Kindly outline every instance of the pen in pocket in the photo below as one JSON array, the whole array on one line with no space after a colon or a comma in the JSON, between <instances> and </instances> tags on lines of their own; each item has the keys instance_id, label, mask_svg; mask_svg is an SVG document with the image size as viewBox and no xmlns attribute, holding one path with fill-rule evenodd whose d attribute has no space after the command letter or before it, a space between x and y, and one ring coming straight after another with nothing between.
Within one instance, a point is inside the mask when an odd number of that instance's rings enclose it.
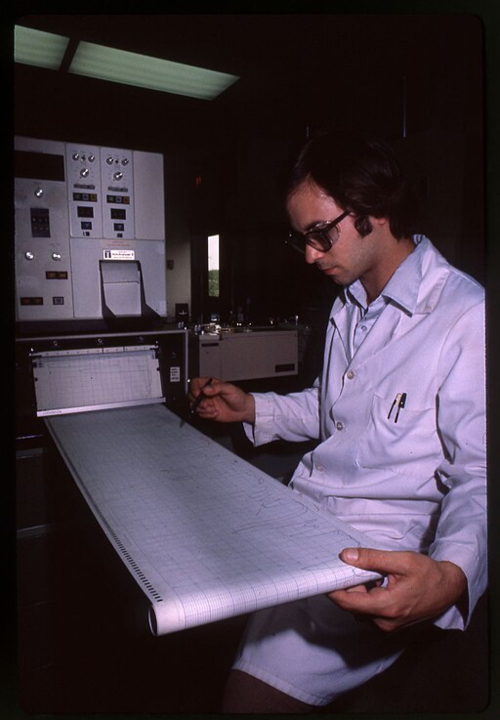
<instances>
[{"instance_id":1,"label":"pen in pocket","mask_svg":"<svg viewBox=\"0 0 500 720\"><path fill-rule=\"evenodd\" d=\"M407 396L405 392L401 393L397 393L393 401L386 419L390 419L394 409L396 409L395 417L394 418L394 422L397 423L398 421L400 410L405 407Z\"/></svg>"}]
</instances>

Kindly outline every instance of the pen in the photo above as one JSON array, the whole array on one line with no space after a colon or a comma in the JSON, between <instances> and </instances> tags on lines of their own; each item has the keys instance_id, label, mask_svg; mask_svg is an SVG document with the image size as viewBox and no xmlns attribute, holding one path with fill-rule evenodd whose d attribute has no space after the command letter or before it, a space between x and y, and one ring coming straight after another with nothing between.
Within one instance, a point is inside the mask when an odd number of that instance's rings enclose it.
<instances>
[{"instance_id":1,"label":"pen","mask_svg":"<svg viewBox=\"0 0 500 720\"><path fill-rule=\"evenodd\" d=\"M398 421L400 409L405 407L406 399L407 396L406 393L402 393L400 397L398 402L396 414L394 422Z\"/></svg>"},{"instance_id":2,"label":"pen","mask_svg":"<svg viewBox=\"0 0 500 720\"><path fill-rule=\"evenodd\" d=\"M401 398L401 393L398 393L395 397L392 404L386 419L390 419L393 410L395 406L399 406L399 405Z\"/></svg>"},{"instance_id":3,"label":"pen","mask_svg":"<svg viewBox=\"0 0 500 720\"><path fill-rule=\"evenodd\" d=\"M397 393L394 399L386 419L390 419L392 413L395 408L396 410L395 416L394 421L396 424L398 421L400 410L405 407L407 396L405 392L401 393Z\"/></svg>"},{"instance_id":4,"label":"pen","mask_svg":"<svg viewBox=\"0 0 500 720\"><path fill-rule=\"evenodd\" d=\"M190 415L194 415L199 405L205 396L203 395L203 391L206 387L212 383L213 379L214 378L209 378L208 380L202 387L199 394L196 398L193 404L190 409Z\"/></svg>"}]
</instances>

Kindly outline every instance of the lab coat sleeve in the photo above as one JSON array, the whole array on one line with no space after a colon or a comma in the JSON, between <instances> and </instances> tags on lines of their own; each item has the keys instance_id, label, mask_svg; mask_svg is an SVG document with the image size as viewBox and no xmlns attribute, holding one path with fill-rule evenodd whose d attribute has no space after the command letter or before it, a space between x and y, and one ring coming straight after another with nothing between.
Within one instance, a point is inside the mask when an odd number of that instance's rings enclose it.
<instances>
[{"instance_id":1,"label":"lab coat sleeve","mask_svg":"<svg viewBox=\"0 0 500 720\"><path fill-rule=\"evenodd\" d=\"M254 425L245 423L244 428L248 438L257 446L277 440L296 442L319 438L319 398L318 381L314 386L297 393L291 393L287 395L280 395L276 393L254 393L256 418Z\"/></svg>"},{"instance_id":2,"label":"lab coat sleeve","mask_svg":"<svg viewBox=\"0 0 500 720\"><path fill-rule=\"evenodd\" d=\"M486 466L485 356L484 327L484 306L478 304L460 318L450 329L442 349L439 366L440 382L437 413L438 428L444 449L444 458L436 474L447 490L443 497L440 518L430 554L435 560L451 560L465 572L468 584L468 609L465 626L477 601L486 588L487 580ZM462 627L463 621L456 608L450 608L437 624L449 627Z\"/></svg>"}]
</instances>

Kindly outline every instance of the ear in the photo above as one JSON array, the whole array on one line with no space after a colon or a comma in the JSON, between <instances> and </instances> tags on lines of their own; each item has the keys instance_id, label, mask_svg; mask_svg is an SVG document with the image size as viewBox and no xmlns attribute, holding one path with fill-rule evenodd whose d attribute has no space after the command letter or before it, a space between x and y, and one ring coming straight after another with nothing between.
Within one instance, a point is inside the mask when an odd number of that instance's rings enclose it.
<instances>
[{"instance_id":1,"label":"ear","mask_svg":"<svg viewBox=\"0 0 500 720\"><path fill-rule=\"evenodd\" d=\"M387 218L383 217L378 218L371 216L368 217L373 225L377 225L381 227L385 225L389 222Z\"/></svg>"}]
</instances>

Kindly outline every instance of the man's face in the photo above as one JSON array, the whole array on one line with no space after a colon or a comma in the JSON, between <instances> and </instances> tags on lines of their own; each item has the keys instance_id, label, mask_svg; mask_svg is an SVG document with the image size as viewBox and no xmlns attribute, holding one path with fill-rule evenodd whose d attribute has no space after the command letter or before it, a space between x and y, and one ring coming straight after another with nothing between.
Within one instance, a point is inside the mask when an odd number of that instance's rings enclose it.
<instances>
[{"instance_id":1,"label":"man's face","mask_svg":"<svg viewBox=\"0 0 500 720\"><path fill-rule=\"evenodd\" d=\"M374 236L377 230L364 237L360 236L354 225L354 217L348 215L338 225L340 236L333 246L326 252L305 245L305 260L310 264L315 264L326 275L340 285L347 285L357 279L362 279L375 271L380 259L377 254L377 244ZM288 199L287 208L292 228L303 233L317 226L321 226L333 220L343 213L344 208L339 207L327 194L312 181L306 180L293 193Z\"/></svg>"}]
</instances>

